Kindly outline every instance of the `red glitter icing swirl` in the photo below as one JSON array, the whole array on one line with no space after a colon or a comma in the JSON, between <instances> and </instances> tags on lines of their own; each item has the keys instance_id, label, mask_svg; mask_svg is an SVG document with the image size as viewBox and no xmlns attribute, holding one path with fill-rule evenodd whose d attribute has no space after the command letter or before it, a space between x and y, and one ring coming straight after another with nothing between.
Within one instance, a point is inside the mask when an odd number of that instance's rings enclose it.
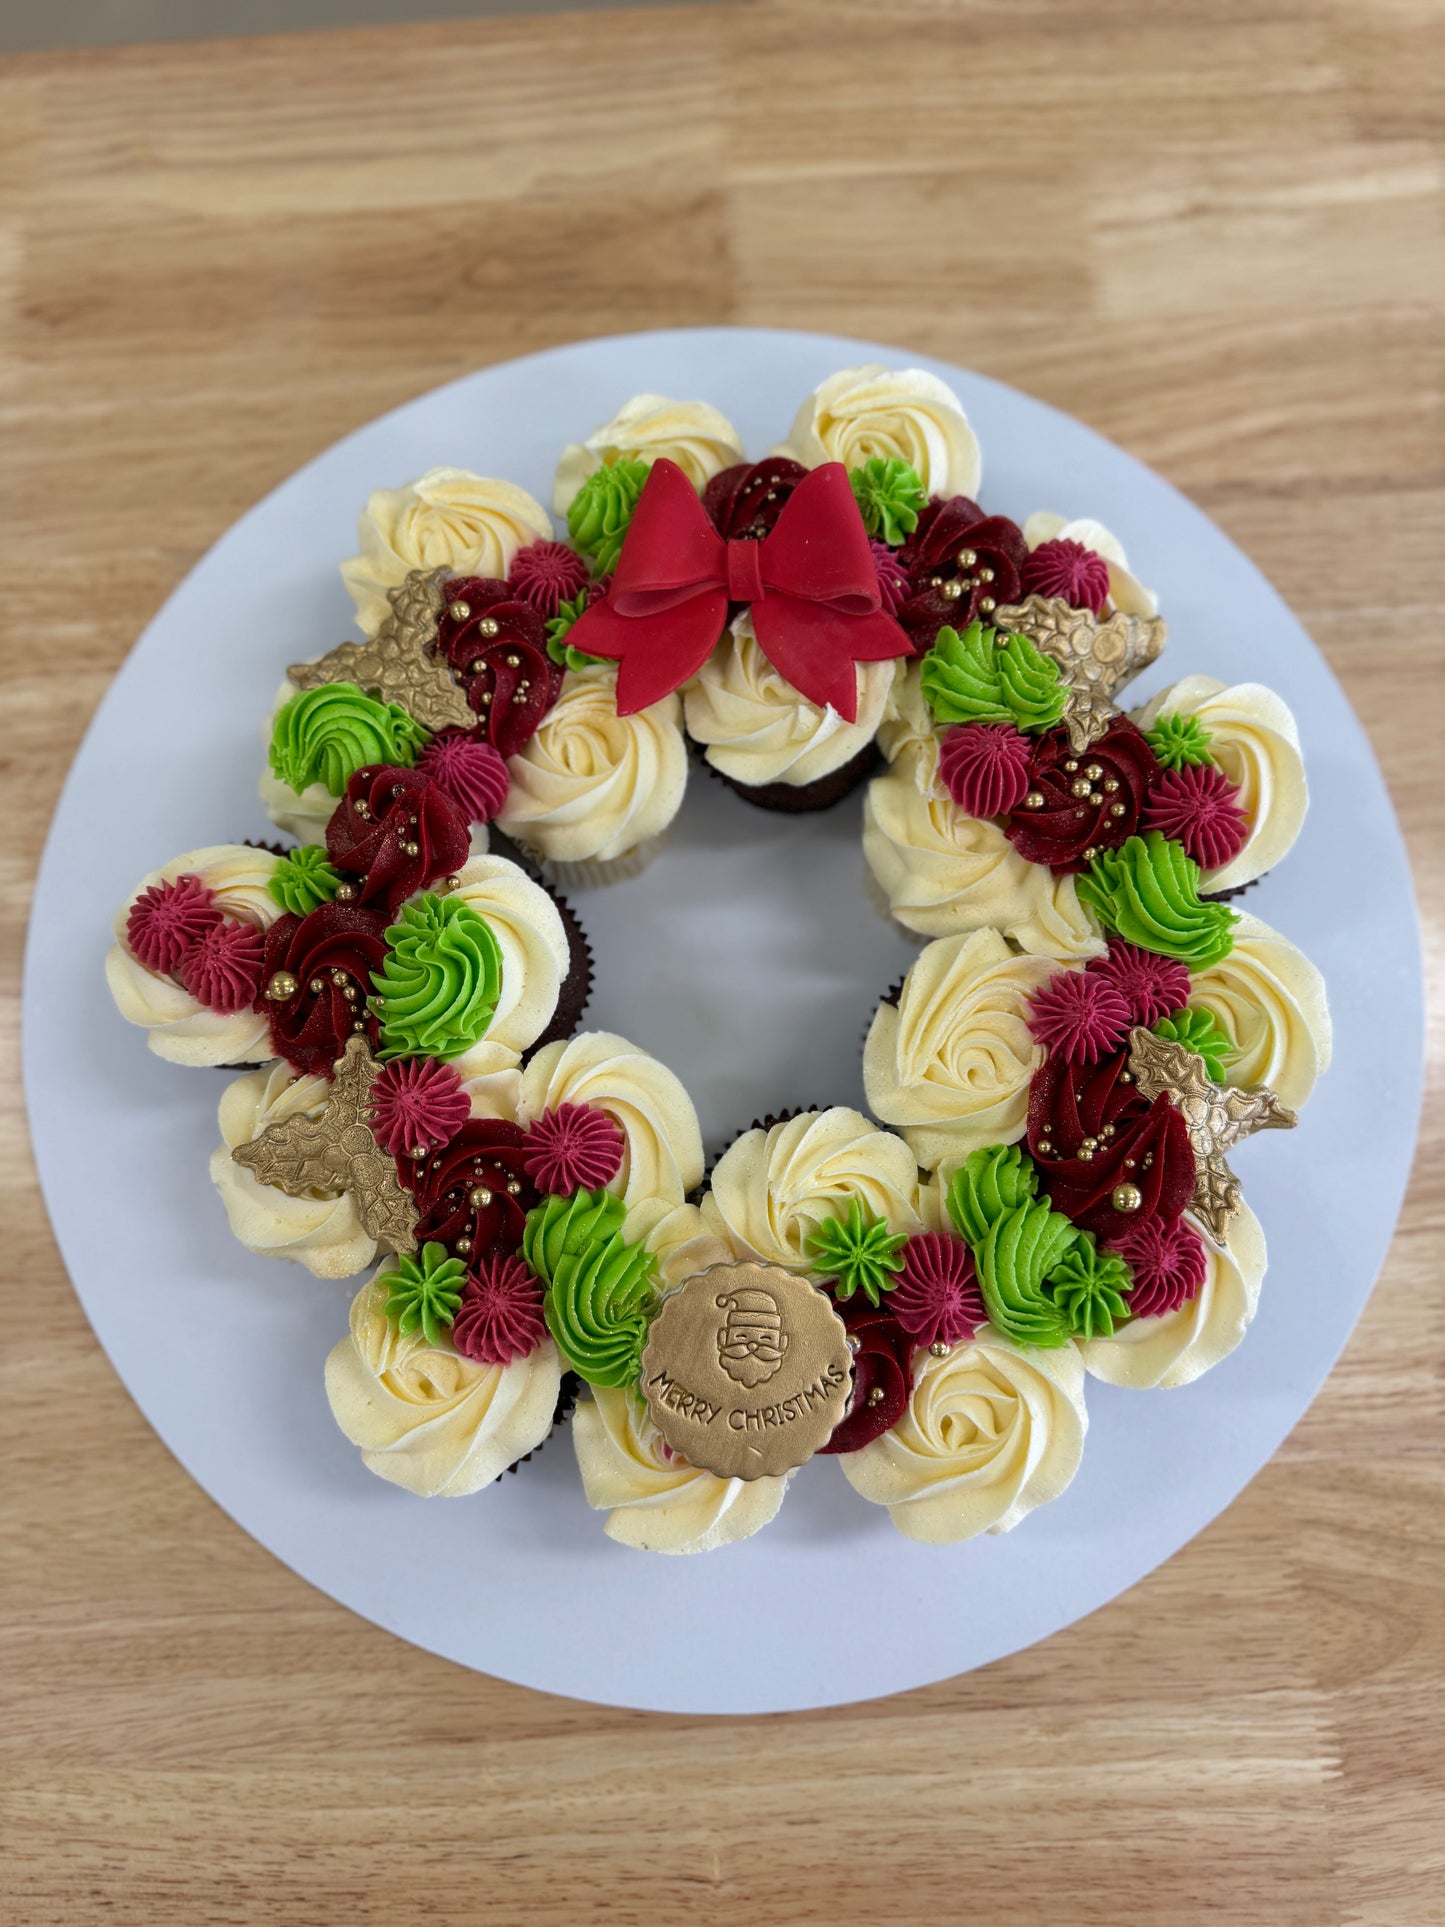
<instances>
[{"instance_id":1,"label":"red glitter icing swirl","mask_svg":"<svg viewBox=\"0 0 1445 1927\"><path fill-rule=\"evenodd\" d=\"M1110 588L1108 566L1103 557L1072 539L1058 538L1040 544L1025 560L1021 574L1021 594L1062 600L1073 607L1101 614L1108 599Z\"/></svg>"},{"instance_id":2,"label":"red glitter icing swirl","mask_svg":"<svg viewBox=\"0 0 1445 1927\"><path fill-rule=\"evenodd\" d=\"M921 1233L910 1237L903 1251L904 1264L887 1299L887 1309L903 1330L921 1346L954 1345L970 1338L987 1317L969 1245L963 1240L945 1233Z\"/></svg>"},{"instance_id":3,"label":"red glitter icing swirl","mask_svg":"<svg viewBox=\"0 0 1445 1927\"><path fill-rule=\"evenodd\" d=\"M475 1265L490 1254L509 1254L520 1246L527 1213L540 1199L525 1170L525 1134L520 1126L503 1119L471 1118L441 1152L422 1163L399 1161L401 1179L414 1191L421 1216L416 1233L418 1244L437 1240ZM470 1251L458 1251L458 1240L470 1240Z\"/></svg>"},{"instance_id":4,"label":"red glitter icing swirl","mask_svg":"<svg viewBox=\"0 0 1445 1927\"><path fill-rule=\"evenodd\" d=\"M193 874L183 874L173 882L154 884L139 895L129 910L126 927L127 942L132 952L145 968L163 974L175 974L189 951L223 919L212 891Z\"/></svg>"},{"instance_id":5,"label":"red glitter icing swirl","mask_svg":"<svg viewBox=\"0 0 1445 1927\"><path fill-rule=\"evenodd\" d=\"M369 766L354 773L326 829L326 847L331 863L358 880L355 902L382 911L390 920L409 896L462 867L470 852L470 825L461 807L436 783L419 770L390 766Z\"/></svg>"},{"instance_id":6,"label":"red glitter icing swirl","mask_svg":"<svg viewBox=\"0 0 1445 1927\"><path fill-rule=\"evenodd\" d=\"M1149 1218L1175 1219L1191 1201L1195 1185L1194 1156L1183 1117L1166 1093L1150 1102L1140 1095L1129 1072L1127 1053L1120 1051L1091 1067L1050 1056L1032 1079L1026 1140L1052 1204L1082 1229L1092 1231L1101 1240L1115 1239ZM1115 1188L1131 1184L1141 1196L1137 1208L1123 1212L1112 1202Z\"/></svg>"},{"instance_id":7,"label":"red glitter icing swirl","mask_svg":"<svg viewBox=\"0 0 1445 1927\"><path fill-rule=\"evenodd\" d=\"M540 1282L521 1259L513 1255L494 1255L484 1259L468 1279L450 1332L457 1351L481 1364L505 1366L535 1351L547 1334L542 1308L543 1294Z\"/></svg>"},{"instance_id":8,"label":"red glitter icing swirl","mask_svg":"<svg viewBox=\"0 0 1445 1927\"><path fill-rule=\"evenodd\" d=\"M1109 940L1107 954L1087 964L1087 974L1104 979L1120 992L1128 1006L1131 1024L1150 1027L1161 1018L1186 1006L1192 986L1189 970L1184 964L1114 938Z\"/></svg>"},{"instance_id":9,"label":"red glitter icing swirl","mask_svg":"<svg viewBox=\"0 0 1445 1927\"><path fill-rule=\"evenodd\" d=\"M1085 869L1094 852L1118 847L1138 829L1144 804L1159 766L1141 731L1125 717L1119 715L1086 751L1074 750L1064 727L1053 729L1035 741L1029 776L1029 792L1043 798L1040 807L1028 809L1026 796L1004 824L1005 833L1022 856L1061 873Z\"/></svg>"},{"instance_id":10,"label":"red glitter icing swirl","mask_svg":"<svg viewBox=\"0 0 1445 1927\"><path fill-rule=\"evenodd\" d=\"M980 818L1002 817L1021 803L1029 787L1032 748L1027 738L1009 724L970 723L951 727L944 734L939 745L939 773L955 804L966 814Z\"/></svg>"},{"instance_id":11,"label":"red glitter icing swirl","mask_svg":"<svg viewBox=\"0 0 1445 1927\"><path fill-rule=\"evenodd\" d=\"M261 933L250 924L225 919L210 926L182 959L179 972L183 986L196 1001L217 1013L228 1014L254 1005L262 973L264 948Z\"/></svg>"},{"instance_id":12,"label":"red glitter icing swirl","mask_svg":"<svg viewBox=\"0 0 1445 1927\"><path fill-rule=\"evenodd\" d=\"M589 574L586 564L576 552L561 542L540 540L520 549L514 558L506 586L521 600L529 604L545 618L555 616L563 603L574 599L588 584Z\"/></svg>"},{"instance_id":13,"label":"red glitter icing swirl","mask_svg":"<svg viewBox=\"0 0 1445 1927\"><path fill-rule=\"evenodd\" d=\"M398 1157L413 1155L418 1147L431 1152L450 1142L470 1116L470 1103L456 1069L432 1059L398 1059L382 1067L370 1088L370 1123L374 1135L385 1150Z\"/></svg>"},{"instance_id":14,"label":"red glitter icing swirl","mask_svg":"<svg viewBox=\"0 0 1445 1927\"><path fill-rule=\"evenodd\" d=\"M365 1034L374 1048L378 1040L378 1024L366 1007L373 971L379 968L386 951L384 932L388 920L376 911L331 901L303 917L287 912L266 933L261 995L256 1006L269 1014L272 1049L301 1073L331 1075L351 1033ZM294 978L298 987L291 997L277 1002L266 995L267 986L283 970Z\"/></svg>"},{"instance_id":15,"label":"red glitter icing swirl","mask_svg":"<svg viewBox=\"0 0 1445 1927\"><path fill-rule=\"evenodd\" d=\"M1163 771L1156 777L1144 812L1143 824L1182 844L1187 854L1206 871L1221 868L1239 854L1248 839L1249 823L1239 803L1239 791L1222 770L1208 763Z\"/></svg>"},{"instance_id":16,"label":"red glitter icing swirl","mask_svg":"<svg viewBox=\"0 0 1445 1927\"><path fill-rule=\"evenodd\" d=\"M1034 1038L1047 1050L1082 1063L1093 1063L1122 1044L1130 1027L1130 1007L1121 993L1105 978L1063 968L1031 997L1027 1020Z\"/></svg>"},{"instance_id":17,"label":"red glitter icing swirl","mask_svg":"<svg viewBox=\"0 0 1445 1927\"><path fill-rule=\"evenodd\" d=\"M621 1129L608 1114L589 1106L564 1102L553 1110L544 1111L528 1131L525 1170L541 1192L568 1197L579 1189L596 1190L608 1184L620 1170L627 1143Z\"/></svg>"},{"instance_id":18,"label":"red glitter icing swirl","mask_svg":"<svg viewBox=\"0 0 1445 1927\"><path fill-rule=\"evenodd\" d=\"M497 749L477 733L449 727L437 733L419 758L415 767L450 798L472 824L489 822L501 812L509 792L510 780L506 762Z\"/></svg>"},{"instance_id":19,"label":"red glitter icing swirl","mask_svg":"<svg viewBox=\"0 0 1445 1927\"><path fill-rule=\"evenodd\" d=\"M773 456L753 464L742 463L726 468L710 479L702 495L702 505L723 539L760 539L772 531L790 494L808 471L792 458Z\"/></svg>"},{"instance_id":20,"label":"red glitter icing swirl","mask_svg":"<svg viewBox=\"0 0 1445 1927\"><path fill-rule=\"evenodd\" d=\"M920 513L917 525L898 555L909 574L911 593L896 615L920 654L932 647L939 629L946 624L960 631L976 618L987 620L995 606L1017 601L1027 546L1019 526L1004 516L985 516L978 504L965 496L930 501Z\"/></svg>"},{"instance_id":21,"label":"red glitter icing swirl","mask_svg":"<svg viewBox=\"0 0 1445 1927\"><path fill-rule=\"evenodd\" d=\"M859 1451L894 1425L904 1412L911 1389L913 1340L886 1306L875 1308L860 1296L835 1305L856 1347L853 1356L853 1385L849 1409L821 1450L825 1455Z\"/></svg>"},{"instance_id":22,"label":"red glitter icing swirl","mask_svg":"<svg viewBox=\"0 0 1445 1927\"><path fill-rule=\"evenodd\" d=\"M1181 1217L1172 1221L1152 1219L1134 1227L1108 1245L1132 1267L1133 1283L1128 1296L1129 1311L1136 1317L1160 1316L1176 1310L1193 1299L1207 1277L1208 1263L1206 1248L1200 1234Z\"/></svg>"},{"instance_id":23,"label":"red glitter icing swirl","mask_svg":"<svg viewBox=\"0 0 1445 1927\"><path fill-rule=\"evenodd\" d=\"M883 610L888 614L895 615L907 599L910 591L909 578L895 552L884 542L872 538L869 544L877 575Z\"/></svg>"},{"instance_id":24,"label":"red glitter icing swirl","mask_svg":"<svg viewBox=\"0 0 1445 1927\"><path fill-rule=\"evenodd\" d=\"M561 691L563 671L546 652L546 627L541 613L504 582L492 578L458 578L447 582L448 602L439 620L437 646L479 717L487 739L505 758L517 753L527 743Z\"/></svg>"}]
</instances>

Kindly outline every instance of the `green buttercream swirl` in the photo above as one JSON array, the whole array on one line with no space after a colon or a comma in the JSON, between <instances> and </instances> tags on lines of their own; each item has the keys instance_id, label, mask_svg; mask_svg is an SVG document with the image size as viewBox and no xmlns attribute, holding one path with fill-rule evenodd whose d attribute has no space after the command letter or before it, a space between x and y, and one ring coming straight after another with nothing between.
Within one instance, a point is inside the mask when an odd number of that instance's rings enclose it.
<instances>
[{"instance_id":1,"label":"green buttercream swirl","mask_svg":"<svg viewBox=\"0 0 1445 1927\"><path fill-rule=\"evenodd\" d=\"M953 1175L947 1194L947 1209L961 1236L974 1247L983 1242L991 1226L1003 1216L1029 1202L1037 1192L1038 1172L1031 1158L1016 1145L995 1145L976 1149Z\"/></svg>"},{"instance_id":2,"label":"green buttercream swirl","mask_svg":"<svg viewBox=\"0 0 1445 1927\"><path fill-rule=\"evenodd\" d=\"M372 981L376 995L367 1001L381 1022L381 1058L420 1056L447 1059L461 1054L484 1035L493 1017L501 988L502 958L497 940L486 920L460 898L425 893L401 908L398 922L384 932L389 949Z\"/></svg>"},{"instance_id":3,"label":"green buttercream swirl","mask_svg":"<svg viewBox=\"0 0 1445 1927\"><path fill-rule=\"evenodd\" d=\"M569 531L578 549L592 560L597 574L608 574L615 568L624 537L649 471L649 464L640 460L624 458L596 470L582 485L567 512Z\"/></svg>"},{"instance_id":4,"label":"green buttercream swirl","mask_svg":"<svg viewBox=\"0 0 1445 1927\"><path fill-rule=\"evenodd\" d=\"M1202 765L1213 761L1208 750L1212 735L1195 716L1167 713L1159 716L1152 728L1145 732L1146 740L1160 765L1173 771L1187 765Z\"/></svg>"},{"instance_id":5,"label":"green buttercream swirl","mask_svg":"<svg viewBox=\"0 0 1445 1927\"><path fill-rule=\"evenodd\" d=\"M1142 836L1130 836L1119 849L1102 852L1077 879L1078 897L1094 912L1106 930L1133 944L1180 961L1196 972L1220 962L1232 949L1232 929L1238 917L1223 904L1201 902L1198 892L1200 869L1180 844L1151 829Z\"/></svg>"},{"instance_id":6,"label":"green buttercream swirl","mask_svg":"<svg viewBox=\"0 0 1445 1927\"><path fill-rule=\"evenodd\" d=\"M303 917L321 905L334 899L341 877L327 859L327 852L322 845L304 845L290 852L282 861L268 882L269 893L284 911Z\"/></svg>"},{"instance_id":7,"label":"green buttercream swirl","mask_svg":"<svg viewBox=\"0 0 1445 1927\"><path fill-rule=\"evenodd\" d=\"M462 1259L450 1256L440 1242L427 1242L418 1255L402 1254L394 1271L381 1280L388 1292L385 1311L404 1335L420 1328L428 1344L439 1344L444 1329L452 1326L463 1295L466 1273Z\"/></svg>"},{"instance_id":8,"label":"green buttercream swirl","mask_svg":"<svg viewBox=\"0 0 1445 1927\"><path fill-rule=\"evenodd\" d=\"M566 640L569 631L588 606L588 592L584 589L572 601L560 603L557 614L546 621L546 645L549 656L559 665L576 672L602 660L570 645Z\"/></svg>"},{"instance_id":9,"label":"green buttercream swirl","mask_svg":"<svg viewBox=\"0 0 1445 1927\"><path fill-rule=\"evenodd\" d=\"M621 1388L636 1382L640 1375L641 1356L657 1301L654 1274L656 1259L644 1247L629 1243L617 1232L560 1257L544 1296L544 1316L562 1357L581 1377L594 1386Z\"/></svg>"},{"instance_id":10,"label":"green buttercream swirl","mask_svg":"<svg viewBox=\"0 0 1445 1927\"><path fill-rule=\"evenodd\" d=\"M1011 723L1023 731L1044 731L1058 723L1069 698L1055 662L1043 655L1025 635L1004 635L976 620L961 635L949 626L941 628L921 667L921 688L936 721L943 724L976 722Z\"/></svg>"},{"instance_id":11,"label":"green buttercream swirl","mask_svg":"<svg viewBox=\"0 0 1445 1927\"><path fill-rule=\"evenodd\" d=\"M1099 1254L1093 1234L1080 1231L1049 1273L1047 1283L1051 1297L1066 1317L1071 1330L1083 1339L1108 1337L1130 1315L1126 1295L1132 1287L1133 1275L1130 1266L1115 1254Z\"/></svg>"},{"instance_id":12,"label":"green buttercream swirl","mask_svg":"<svg viewBox=\"0 0 1445 1927\"><path fill-rule=\"evenodd\" d=\"M926 492L916 470L903 458L874 456L848 474L867 534L896 548L916 529L919 511L927 501Z\"/></svg>"},{"instance_id":13,"label":"green buttercream swirl","mask_svg":"<svg viewBox=\"0 0 1445 1927\"><path fill-rule=\"evenodd\" d=\"M1070 1315L1045 1291L1045 1281L1078 1236L1069 1220L1038 1198L1022 1204L994 1220L974 1250L977 1278L991 1324L1017 1343L1050 1349L1065 1344L1070 1336Z\"/></svg>"},{"instance_id":14,"label":"green buttercream swirl","mask_svg":"<svg viewBox=\"0 0 1445 1927\"><path fill-rule=\"evenodd\" d=\"M818 1259L817 1270L835 1281L839 1299L848 1300L860 1289L873 1306L879 1305L882 1294L892 1290L897 1281L894 1275L903 1268L907 1234L892 1234L885 1220L867 1211L856 1194L851 1198L846 1219L828 1219L816 1227L809 1240L809 1251Z\"/></svg>"},{"instance_id":15,"label":"green buttercream swirl","mask_svg":"<svg viewBox=\"0 0 1445 1927\"><path fill-rule=\"evenodd\" d=\"M370 764L411 766L431 735L399 705L377 701L350 682L335 682L297 693L277 713L273 722L269 761L274 776L299 794L319 779L332 796L341 797L353 773Z\"/></svg>"},{"instance_id":16,"label":"green buttercream swirl","mask_svg":"<svg viewBox=\"0 0 1445 1927\"><path fill-rule=\"evenodd\" d=\"M1238 1054L1237 1048L1210 1011L1192 1007L1187 1007L1160 1020L1152 1027L1155 1036L1178 1043L1202 1058L1210 1078L1217 1083L1225 1082L1228 1065Z\"/></svg>"},{"instance_id":17,"label":"green buttercream swirl","mask_svg":"<svg viewBox=\"0 0 1445 1927\"><path fill-rule=\"evenodd\" d=\"M522 1245L524 1259L544 1284L550 1285L563 1258L577 1254L619 1232L626 1214L622 1199L604 1189L592 1191L579 1190L569 1197L550 1195L527 1214Z\"/></svg>"}]
</instances>

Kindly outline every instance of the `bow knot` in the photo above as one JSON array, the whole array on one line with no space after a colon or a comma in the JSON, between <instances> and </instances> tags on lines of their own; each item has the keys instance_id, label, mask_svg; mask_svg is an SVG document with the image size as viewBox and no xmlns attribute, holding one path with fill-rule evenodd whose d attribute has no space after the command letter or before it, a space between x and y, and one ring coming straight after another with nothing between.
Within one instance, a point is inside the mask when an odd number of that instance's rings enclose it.
<instances>
[{"instance_id":1,"label":"bow knot","mask_svg":"<svg viewBox=\"0 0 1445 1927\"><path fill-rule=\"evenodd\" d=\"M851 722L857 720L857 664L909 655L913 647L903 629L884 611L872 550L844 467L828 463L804 475L785 504L771 533L761 540L722 540L681 468L664 457L653 463L631 519L608 596L582 613L567 640L586 654L618 661L617 713L632 714L680 688L700 668L724 631L729 601L749 604L759 648L800 695Z\"/></svg>"}]
</instances>

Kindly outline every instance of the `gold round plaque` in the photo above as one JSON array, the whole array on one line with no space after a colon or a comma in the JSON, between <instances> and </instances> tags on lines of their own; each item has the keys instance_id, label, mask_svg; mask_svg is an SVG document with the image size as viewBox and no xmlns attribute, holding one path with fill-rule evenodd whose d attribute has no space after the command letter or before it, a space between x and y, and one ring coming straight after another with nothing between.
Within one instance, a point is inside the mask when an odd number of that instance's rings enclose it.
<instances>
[{"instance_id":1,"label":"gold round plaque","mask_svg":"<svg viewBox=\"0 0 1445 1927\"><path fill-rule=\"evenodd\" d=\"M651 1325L642 1358L642 1388L652 1420L668 1445L692 1464L721 1476L749 1480L782 1474L804 1463L826 1442L845 1413L850 1393L852 1358L845 1327L829 1299L806 1280L776 1266L747 1262L715 1265L693 1276L666 1298Z\"/></svg>"}]
</instances>

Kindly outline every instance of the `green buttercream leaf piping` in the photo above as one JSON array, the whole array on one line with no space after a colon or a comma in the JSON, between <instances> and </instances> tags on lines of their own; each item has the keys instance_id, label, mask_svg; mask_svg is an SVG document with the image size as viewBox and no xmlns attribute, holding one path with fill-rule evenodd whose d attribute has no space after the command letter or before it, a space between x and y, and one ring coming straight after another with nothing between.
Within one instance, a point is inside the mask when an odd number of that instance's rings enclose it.
<instances>
[{"instance_id":1,"label":"green buttercream leaf piping","mask_svg":"<svg viewBox=\"0 0 1445 1927\"><path fill-rule=\"evenodd\" d=\"M588 605L588 592L584 589L572 601L561 604L556 615L546 621L546 645L549 656L559 665L576 672L605 659L593 656L568 644L565 637Z\"/></svg>"},{"instance_id":2,"label":"green buttercream leaf piping","mask_svg":"<svg viewBox=\"0 0 1445 1927\"><path fill-rule=\"evenodd\" d=\"M995 1221L1033 1199L1038 1187L1038 1171L1031 1158L1017 1146L992 1145L975 1150L953 1176L947 1194L947 1209L960 1235L972 1246L981 1245Z\"/></svg>"},{"instance_id":3,"label":"green buttercream leaf piping","mask_svg":"<svg viewBox=\"0 0 1445 1927\"><path fill-rule=\"evenodd\" d=\"M903 458L875 456L850 472L849 479L867 534L896 548L915 530L921 509L926 501L926 492L916 470Z\"/></svg>"},{"instance_id":4,"label":"green buttercream leaf piping","mask_svg":"<svg viewBox=\"0 0 1445 1927\"><path fill-rule=\"evenodd\" d=\"M810 1252L818 1261L816 1270L835 1281L837 1298L848 1300L860 1289L872 1305L877 1306L883 1294L895 1288L895 1274L903 1268L906 1234L892 1234L885 1220L869 1212L856 1195L851 1198L846 1218L825 1220L812 1233L808 1242Z\"/></svg>"},{"instance_id":5,"label":"green buttercream leaf piping","mask_svg":"<svg viewBox=\"0 0 1445 1927\"><path fill-rule=\"evenodd\" d=\"M1058 666L1023 635L1005 635L976 620L961 635L949 626L940 629L933 646L923 660L920 675L922 691L936 721L942 724L977 722L1011 723L1023 731L1045 731L1059 722L1068 701L1068 691L1060 679Z\"/></svg>"},{"instance_id":6,"label":"green buttercream leaf piping","mask_svg":"<svg viewBox=\"0 0 1445 1927\"><path fill-rule=\"evenodd\" d=\"M380 969L371 975L376 994L367 1001L380 1023L381 1059L420 1056L448 1059L463 1053L484 1035L494 1015L501 988L502 958L499 944L486 920L460 898L425 893L401 908L398 922L384 932L389 949Z\"/></svg>"},{"instance_id":7,"label":"green buttercream leaf piping","mask_svg":"<svg viewBox=\"0 0 1445 1927\"><path fill-rule=\"evenodd\" d=\"M428 1345L439 1345L443 1331L452 1325L462 1297L467 1272L463 1260L449 1256L443 1244L428 1241L418 1255L406 1254L399 1256L395 1270L382 1281L389 1292L384 1310L403 1335L421 1329Z\"/></svg>"},{"instance_id":8,"label":"green buttercream leaf piping","mask_svg":"<svg viewBox=\"0 0 1445 1927\"><path fill-rule=\"evenodd\" d=\"M325 848L320 845L306 845L288 853L268 882L269 893L284 911L304 917L322 904L333 900L341 880L340 875L328 861Z\"/></svg>"},{"instance_id":9,"label":"green buttercream leaf piping","mask_svg":"<svg viewBox=\"0 0 1445 1927\"><path fill-rule=\"evenodd\" d=\"M977 1279L993 1327L1020 1344L1052 1349L1068 1343L1071 1332L1069 1316L1044 1289L1044 1282L1078 1236L1069 1220L1039 1199L1033 1199L996 1218L974 1250Z\"/></svg>"},{"instance_id":10,"label":"green buttercream leaf piping","mask_svg":"<svg viewBox=\"0 0 1445 1927\"><path fill-rule=\"evenodd\" d=\"M1071 1331L1083 1339L1111 1337L1117 1323L1123 1322L1130 1316L1126 1295L1133 1286L1133 1274L1128 1264L1115 1254L1100 1254L1092 1233L1080 1232L1048 1273L1047 1288L1054 1302L1067 1318Z\"/></svg>"},{"instance_id":11,"label":"green buttercream leaf piping","mask_svg":"<svg viewBox=\"0 0 1445 1927\"><path fill-rule=\"evenodd\" d=\"M371 764L411 767L431 735L397 704L379 702L350 682L335 682L297 693L277 713L273 721L269 765L276 778L299 794L317 780L336 798L341 796L354 772Z\"/></svg>"},{"instance_id":12,"label":"green buttercream leaf piping","mask_svg":"<svg viewBox=\"0 0 1445 1927\"><path fill-rule=\"evenodd\" d=\"M626 1212L621 1199L603 1188L593 1191L580 1190L568 1197L550 1195L527 1214L522 1247L525 1261L545 1285L550 1285L563 1258L580 1252L620 1231Z\"/></svg>"},{"instance_id":13,"label":"green buttercream leaf piping","mask_svg":"<svg viewBox=\"0 0 1445 1927\"><path fill-rule=\"evenodd\" d=\"M1145 732L1146 740L1160 765L1175 771L1186 765L1202 765L1213 761L1208 750L1212 735L1195 716L1167 713L1159 716L1152 728Z\"/></svg>"},{"instance_id":14,"label":"green buttercream leaf piping","mask_svg":"<svg viewBox=\"0 0 1445 1927\"><path fill-rule=\"evenodd\" d=\"M1199 900L1199 867L1178 843L1152 829L1141 836L1130 836L1119 849L1102 852L1077 879L1078 897L1094 912L1104 929L1137 946L1177 959L1196 972L1211 967L1231 952L1237 915L1223 904Z\"/></svg>"},{"instance_id":15,"label":"green buttercream leaf piping","mask_svg":"<svg viewBox=\"0 0 1445 1927\"><path fill-rule=\"evenodd\" d=\"M1181 1044L1204 1061L1209 1076L1216 1084L1225 1082L1229 1064L1238 1056L1238 1049L1210 1011L1194 1007L1187 1007L1160 1020L1152 1027L1154 1036Z\"/></svg>"},{"instance_id":16,"label":"green buttercream leaf piping","mask_svg":"<svg viewBox=\"0 0 1445 1927\"><path fill-rule=\"evenodd\" d=\"M564 1362L591 1385L619 1389L637 1383L641 1369L641 1355L659 1298L654 1279L656 1259L644 1247L627 1242L615 1229L610 1234L586 1240L576 1249L563 1251L554 1264L544 1297L544 1317Z\"/></svg>"},{"instance_id":17,"label":"green buttercream leaf piping","mask_svg":"<svg viewBox=\"0 0 1445 1927\"><path fill-rule=\"evenodd\" d=\"M650 468L648 462L625 458L597 469L582 485L567 512L569 531L578 549L592 561L597 574L610 574L616 566L622 543Z\"/></svg>"}]
</instances>

